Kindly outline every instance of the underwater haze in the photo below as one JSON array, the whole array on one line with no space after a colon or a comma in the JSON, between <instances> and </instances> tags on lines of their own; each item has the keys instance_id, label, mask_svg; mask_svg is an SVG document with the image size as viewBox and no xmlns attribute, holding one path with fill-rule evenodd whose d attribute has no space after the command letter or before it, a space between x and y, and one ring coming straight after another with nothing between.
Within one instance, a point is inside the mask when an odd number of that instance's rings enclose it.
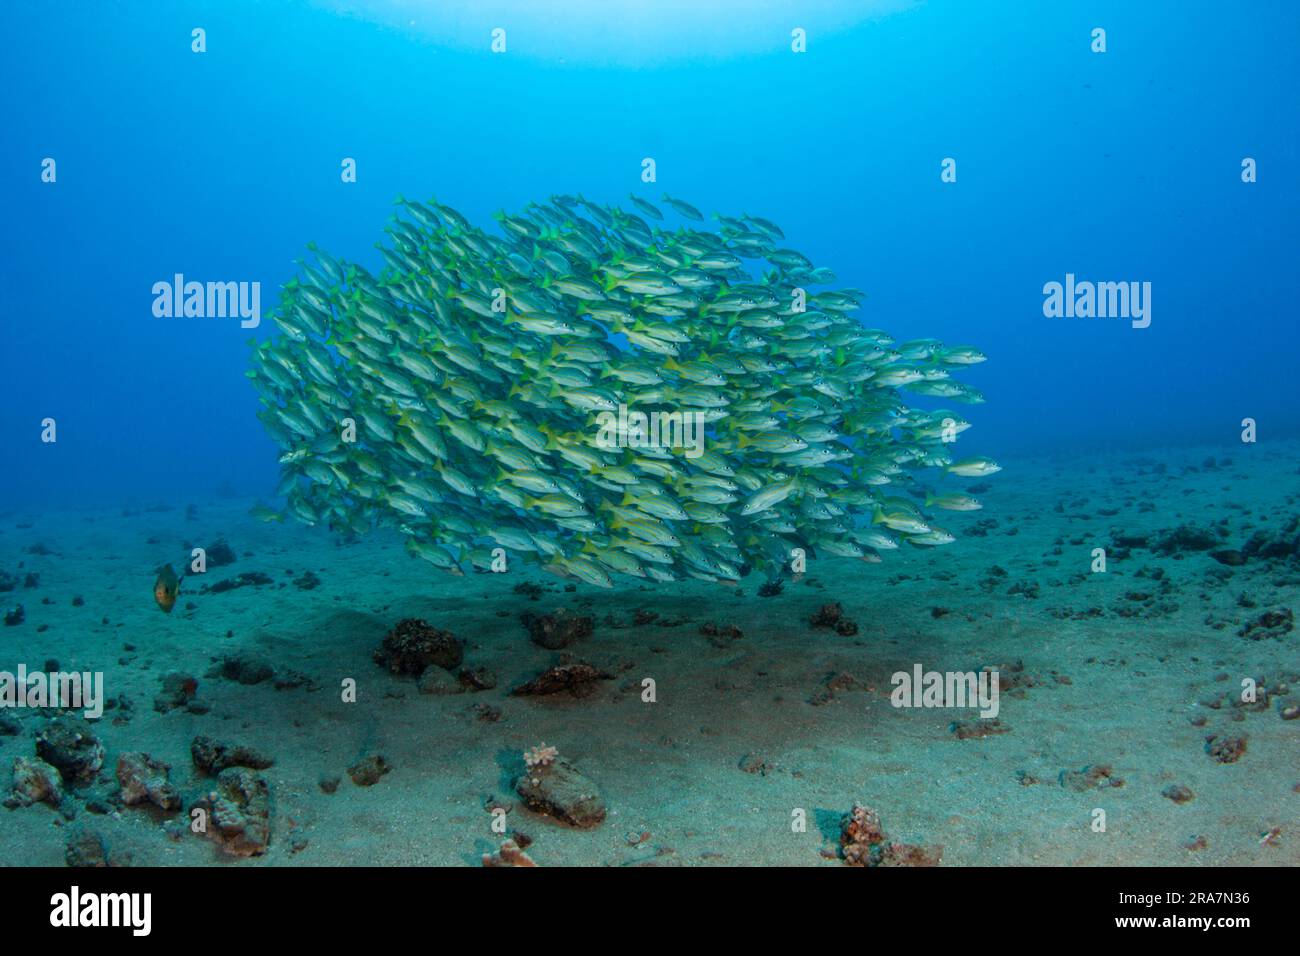
<instances>
[{"instance_id":1,"label":"underwater haze","mask_svg":"<svg viewBox=\"0 0 1300 956\"><path fill-rule=\"evenodd\" d=\"M0 525L0 701L16 721L0 738L0 855L12 861L278 865L1297 865L1299 663L1292 617L1300 587L1300 421L1295 310L1300 6L1289 2L666 2L361 0L77 3L11 3L0 43L4 112ZM18 665L102 683L101 708L18 701ZM626 423L637 407L685 421L661 446ZM180 808L213 810L217 791L240 816L195 837ZM47 825L89 807L72 837ZM238 308L211 315L216 283Z\"/></svg>"},{"instance_id":2,"label":"underwater haze","mask_svg":"<svg viewBox=\"0 0 1300 956\"><path fill-rule=\"evenodd\" d=\"M229 483L255 493L274 481L269 444L248 423L257 401L242 379L249 335L232 322L154 319L151 285L178 272L202 281L260 281L267 309L308 241L373 265L373 244L398 195L439 197L477 220L558 192L611 201L670 192L711 211L750 212L780 223L793 245L867 293L862 319L897 336L969 340L992 357L976 383L989 395L977 431L983 451L1158 445L1228 437L1249 416L1275 437L1296 431L1290 356L1297 343L1287 278L1299 203L1285 172L1297 157L1296 124L1286 122L1297 77L1291 44L1300 16L1293 4L817 4L800 17L774 8L694 18L689 4L657 5L648 25L574 15L521 19L503 56L484 54L493 30L532 4L417 4L51 4L21 4L11 12L1 69L12 96L6 122L3 303L10 319L1 427L19 458L0 478L10 500L167 495ZM1043 286L1066 276L1152 283L1152 325L1043 318ZM1075 40L1104 22L1110 39L1104 55ZM36 448L45 416L61 422L58 448ZM790 53L791 25L810 29L807 54ZM169 38L206 28L206 54ZM1243 158L1258 160L1258 182L1241 183ZM41 182L43 158L57 160L58 184ZM642 158L656 160L658 183L641 183ZM344 157L357 160L356 183L340 182ZM943 159L956 160L957 182L941 181Z\"/></svg>"}]
</instances>

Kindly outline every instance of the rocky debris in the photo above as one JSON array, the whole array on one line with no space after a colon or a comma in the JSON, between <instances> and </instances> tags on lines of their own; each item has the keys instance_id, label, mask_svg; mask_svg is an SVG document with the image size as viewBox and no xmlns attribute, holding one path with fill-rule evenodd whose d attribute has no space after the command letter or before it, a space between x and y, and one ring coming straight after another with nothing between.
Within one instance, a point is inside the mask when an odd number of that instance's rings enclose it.
<instances>
[{"instance_id":1,"label":"rocky debris","mask_svg":"<svg viewBox=\"0 0 1300 956\"><path fill-rule=\"evenodd\" d=\"M778 767L776 763L769 761L761 754L757 752L751 752L742 757L738 763L739 769L746 773L766 776L777 771Z\"/></svg>"},{"instance_id":2,"label":"rocky debris","mask_svg":"<svg viewBox=\"0 0 1300 956\"><path fill-rule=\"evenodd\" d=\"M1060 786L1075 792L1084 792L1095 788L1120 787L1124 786L1124 780L1114 775L1113 768L1108 764L1098 764L1087 766L1078 771L1062 770L1059 776Z\"/></svg>"},{"instance_id":3,"label":"rocky debris","mask_svg":"<svg viewBox=\"0 0 1300 956\"><path fill-rule=\"evenodd\" d=\"M490 854L482 854L482 865L486 867L536 867L537 865L524 851L514 839L506 839L498 850Z\"/></svg>"},{"instance_id":4,"label":"rocky debris","mask_svg":"<svg viewBox=\"0 0 1300 956\"><path fill-rule=\"evenodd\" d=\"M615 676L582 661L553 666L536 677L511 691L511 696L543 696L566 692L577 698L583 698L594 692L597 682L603 680L612 680Z\"/></svg>"},{"instance_id":5,"label":"rocky debris","mask_svg":"<svg viewBox=\"0 0 1300 956\"><path fill-rule=\"evenodd\" d=\"M55 767L38 758L21 756L14 759L12 768L13 778L11 793L5 800L5 805L10 808L30 806L34 803L45 803L56 809L63 801L63 791L61 779L58 771Z\"/></svg>"},{"instance_id":6,"label":"rocky debris","mask_svg":"<svg viewBox=\"0 0 1300 956\"><path fill-rule=\"evenodd\" d=\"M940 865L943 846L923 846L890 841L884 831L878 814L874 809L856 803L850 812L841 818L840 855L847 865L869 867L928 867Z\"/></svg>"},{"instance_id":7,"label":"rocky debris","mask_svg":"<svg viewBox=\"0 0 1300 956\"><path fill-rule=\"evenodd\" d=\"M700 634L707 637L715 647L726 648L732 641L742 639L744 634L741 628L733 624L724 625L711 622L707 622L700 627Z\"/></svg>"},{"instance_id":8,"label":"rocky debris","mask_svg":"<svg viewBox=\"0 0 1300 956\"><path fill-rule=\"evenodd\" d=\"M341 777L336 774L322 774L319 778L318 783L319 787L324 794L334 794L337 790L341 782Z\"/></svg>"},{"instance_id":9,"label":"rocky debris","mask_svg":"<svg viewBox=\"0 0 1300 956\"><path fill-rule=\"evenodd\" d=\"M246 857L260 855L266 851L270 838L270 792L268 783L263 777L247 769L233 767L222 771L217 780L217 787L194 805L207 811L206 834L227 856Z\"/></svg>"},{"instance_id":10,"label":"rocky debris","mask_svg":"<svg viewBox=\"0 0 1300 956\"><path fill-rule=\"evenodd\" d=\"M515 790L529 809L536 813L552 817L577 828L586 829L597 827L606 817L606 807L602 797L594 784L563 758L557 757L549 762L528 768L515 782Z\"/></svg>"},{"instance_id":11,"label":"rocky debris","mask_svg":"<svg viewBox=\"0 0 1300 956\"><path fill-rule=\"evenodd\" d=\"M858 628L856 622L844 616L842 605L838 601L824 605L815 613L810 622L813 627L830 628L842 636L851 636L857 634Z\"/></svg>"},{"instance_id":12,"label":"rocky debris","mask_svg":"<svg viewBox=\"0 0 1300 956\"><path fill-rule=\"evenodd\" d=\"M494 689L498 683L498 679L495 673L484 667L462 668L457 675L458 682L467 690L474 692L479 692Z\"/></svg>"},{"instance_id":13,"label":"rocky debris","mask_svg":"<svg viewBox=\"0 0 1300 956\"><path fill-rule=\"evenodd\" d=\"M89 728L85 721L70 717L60 717L49 722L36 737L36 752L41 759L57 768L66 784L73 786L92 782L104 763L105 749Z\"/></svg>"},{"instance_id":14,"label":"rocky debris","mask_svg":"<svg viewBox=\"0 0 1300 956\"><path fill-rule=\"evenodd\" d=\"M1265 612L1245 624L1237 631L1238 635L1252 640L1275 639L1281 639L1293 630L1294 624L1294 617L1293 612L1289 607Z\"/></svg>"},{"instance_id":15,"label":"rocky debris","mask_svg":"<svg viewBox=\"0 0 1300 956\"><path fill-rule=\"evenodd\" d=\"M434 695L446 695L464 693L467 688L456 676L436 665L429 665L417 679L417 689L421 694Z\"/></svg>"},{"instance_id":16,"label":"rocky debris","mask_svg":"<svg viewBox=\"0 0 1300 956\"><path fill-rule=\"evenodd\" d=\"M474 704L473 710L477 719L484 722L493 723L499 722L503 715L501 709L485 703Z\"/></svg>"},{"instance_id":17,"label":"rocky debris","mask_svg":"<svg viewBox=\"0 0 1300 956\"><path fill-rule=\"evenodd\" d=\"M528 631L532 641L542 647L552 650L564 649L576 641L588 638L593 634L594 622L591 616L580 615L563 608L552 613L541 615L525 612L520 615L520 620Z\"/></svg>"},{"instance_id":18,"label":"rocky debris","mask_svg":"<svg viewBox=\"0 0 1300 956\"><path fill-rule=\"evenodd\" d=\"M391 771L391 766L383 755L377 754L361 758L348 768L348 774L357 786L368 787L374 785L385 775Z\"/></svg>"},{"instance_id":19,"label":"rocky debris","mask_svg":"<svg viewBox=\"0 0 1300 956\"><path fill-rule=\"evenodd\" d=\"M1205 750L1212 759L1220 763L1234 763L1242 757L1247 750L1247 739L1245 735L1237 737L1225 737L1218 735L1211 735L1206 738Z\"/></svg>"},{"instance_id":20,"label":"rocky debris","mask_svg":"<svg viewBox=\"0 0 1300 956\"><path fill-rule=\"evenodd\" d=\"M65 859L67 866L77 868L102 868L110 866L106 845L100 834L93 830L77 827L70 831L65 843Z\"/></svg>"},{"instance_id":21,"label":"rocky debris","mask_svg":"<svg viewBox=\"0 0 1300 956\"><path fill-rule=\"evenodd\" d=\"M206 548L206 563L209 568L221 567L234 563L237 559L235 553L223 535Z\"/></svg>"},{"instance_id":22,"label":"rocky debris","mask_svg":"<svg viewBox=\"0 0 1300 956\"><path fill-rule=\"evenodd\" d=\"M321 579L313 572L309 570L293 580L294 586L301 590L313 590L321 584Z\"/></svg>"},{"instance_id":23,"label":"rocky debris","mask_svg":"<svg viewBox=\"0 0 1300 956\"><path fill-rule=\"evenodd\" d=\"M22 722L15 718L5 715L0 715L0 736L18 736L22 731Z\"/></svg>"},{"instance_id":24,"label":"rocky debris","mask_svg":"<svg viewBox=\"0 0 1300 956\"><path fill-rule=\"evenodd\" d=\"M1202 528L1189 524L1184 524L1174 528L1161 532L1147 542L1147 546L1153 551L1164 555L1173 556L1186 552L1202 552L1214 549L1221 543L1221 536L1214 530Z\"/></svg>"},{"instance_id":25,"label":"rocky debris","mask_svg":"<svg viewBox=\"0 0 1300 956\"><path fill-rule=\"evenodd\" d=\"M837 692L859 690L864 689L864 685L851 674L845 671L840 671L828 675L820 686L809 699L809 703L813 706L823 706L835 700Z\"/></svg>"},{"instance_id":26,"label":"rocky debris","mask_svg":"<svg viewBox=\"0 0 1300 956\"><path fill-rule=\"evenodd\" d=\"M1233 549L1221 549L1210 552L1210 557L1222 564L1229 567L1239 567L1246 563L1247 556L1241 551Z\"/></svg>"},{"instance_id":27,"label":"rocky debris","mask_svg":"<svg viewBox=\"0 0 1300 956\"><path fill-rule=\"evenodd\" d=\"M394 674L420 675L431 665L450 671L459 666L463 659L462 643L451 633L434 627L420 619L402 619L384 638L382 644L373 654L374 660Z\"/></svg>"},{"instance_id":28,"label":"rocky debris","mask_svg":"<svg viewBox=\"0 0 1300 956\"><path fill-rule=\"evenodd\" d=\"M879 857L879 847L887 840L878 815L875 810L856 803L850 813L841 818L841 856L847 864L858 866L871 866L873 858Z\"/></svg>"},{"instance_id":29,"label":"rocky debris","mask_svg":"<svg viewBox=\"0 0 1300 956\"><path fill-rule=\"evenodd\" d=\"M18 585L18 580L16 576L7 571L0 569L0 593L10 592L16 589Z\"/></svg>"},{"instance_id":30,"label":"rocky debris","mask_svg":"<svg viewBox=\"0 0 1300 956\"><path fill-rule=\"evenodd\" d=\"M205 585L200 589L200 593L209 593L214 594L227 592L236 589L250 586L255 587L266 586L274 584L274 580L267 574L263 572L243 572L235 577L223 579L209 586Z\"/></svg>"},{"instance_id":31,"label":"rocky debris","mask_svg":"<svg viewBox=\"0 0 1300 956\"><path fill-rule=\"evenodd\" d=\"M170 765L143 752L128 752L120 755L117 762L116 775L119 784L123 803L129 806L149 803L166 812L173 812L181 808L182 802L179 792L169 781Z\"/></svg>"},{"instance_id":32,"label":"rocky debris","mask_svg":"<svg viewBox=\"0 0 1300 956\"><path fill-rule=\"evenodd\" d=\"M170 672L163 677L161 693L154 698L154 710L160 713L167 713L174 709L188 707L197 695L198 680L189 674L178 672Z\"/></svg>"},{"instance_id":33,"label":"rocky debris","mask_svg":"<svg viewBox=\"0 0 1300 956\"><path fill-rule=\"evenodd\" d=\"M1256 531L1241 548L1242 553L1248 557L1262 559L1268 561L1281 561L1293 556L1300 556L1300 516L1293 516L1279 534L1263 530Z\"/></svg>"},{"instance_id":34,"label":"rocky debris","mask_svg":"<svg viewBox=\"0 0 1300 956\"><path fill-rule=\"evenodd\" d=\"M276 690L292 689L305 686L310 690L318 690L318 684L314 679L303 673L293 669L285 668L276 671L273 683Z\"/></svg>"},{"instance_id":35,"label":"rocky debris","mask_svg":"<svg viewBox=\"0 0 1300 956\"><path fill-rule=\"evenodd\" d=\"M1161 791L1161 795L1169 799L1177 804L1182 804L1190 801L1195 798L1192 790L1184 785L1174 784L1170 783Z\"/></svg>"},{"instance_id":36,"label":"rocky debris","mask_svg":"<svg viewBox=\"0 0 1300 956\"><path fill-rule=\"evenodd\" d=\"M1002 722L999 718L956 721L951 724L949 730L960 740L978 738L1011 732L1010 726Z\"/></svg>"},{"instance_id":37,"label":"rocky debris","mask_svg":"<svg viewBox=\"0 0 1300 956\"><path fill-rule=\"evenodd\" d=\"M210 678L218 678L246 685L255 685L274 678L275 670L268 660L257 655L245 653L238 653L218 658L212 668L204 675Z\"/></svg>"},{"instance_id":38,"label":"rocky debris","mask_svg":"<svg viewBox=\"0 0 1300 956\"><path fill-rule=\"evenodd\" d=\"M527 596L530 600L537 601L543 592L543 588L538 584L534 582L522 582L515 585L513 589L513 593Z\"/></svg>"},{"instance_id":39,"label":"rocky debris","mask_svg":"<svg viewBox=\"0 0 1300 956\"><path fill-rule=\"evenodd\" d=\"M274 764L274 759L264 755L255 749L245 746L218 741L206 735L200 735L193 738L190 749L193 762L196 768L208 775L216 775L230 767L243 767L258 770L268 768Z\"/></svg>"}]
</instances>

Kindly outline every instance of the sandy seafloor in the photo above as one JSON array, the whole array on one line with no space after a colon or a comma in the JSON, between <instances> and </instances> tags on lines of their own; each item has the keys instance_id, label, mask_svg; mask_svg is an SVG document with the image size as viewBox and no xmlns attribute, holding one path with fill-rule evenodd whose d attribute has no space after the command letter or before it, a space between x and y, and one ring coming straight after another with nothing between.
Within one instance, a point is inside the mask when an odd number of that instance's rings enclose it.
<instances>
[{"instance_id":1,"label":"sandy seafloor","mask_svg":"<svg viewBox=\"0 0 1300 956\"><path fill-rule=\"evenodd\" d=\"M110 710L94 729L109 752L99 783L73 797L74 822L45 805L0 810L0 862L62 866L71 828L93 829L117 861L145 865L474 865L499 843L485 805L493 795L514 800L509 825L528 834L539 865L843 865L825 853L854 802L875 807L892 839L943 846L943 865L1295 865L1300 862L1300 721L1282 719L1282 707L1300 701L1300 632L1252 640L1236 632L1266 610L1295 609L1300 591L1300 558L1222 564L1206 551L1112 555L1106 574L1088 573L1094 547L1113 547L1114 536L1221 525L1225 548L1240 548L1255 531L1280 532L1300 513L1300 444L1280 444L1007 460L982 494L985 511L939 517L960 539L941 550L900 549L875 566L849 559L812 560L805 578L764 599L752 575L736 589L703 583L565 589L565 582L533 567L454 578L406 556L396 536L377 534L341 547L328 530L253 522L247 500L174 501L103 510L5 511L0 517L0 570L39 574L39 584L0 595L2 605L24 604L26 622L0 629L0 670L56 659L64 670L104 670L109 695L132 701L129 721ZM112 794L117 754L140 749L166 761L187 805L213 785L193 768L188 747L197 733L253 746L271 755L272 841L264 857L236 861L148 809L90 813L86 800ZM1003 734L958 740L949 725L973 714L889 706L890 674L903 669L966 670L1021 660L1036 686L1002 693ZM395 621L420 616L466 640L466 663L496 672L496 690L440 696L418 693L414 679L391 676L370 655ZM610 812L602 826L582 832L531 814L510 791L522 749L551 743L601 789ZM594 635L564 652L615 673L586 699L509 697L508 691L561 658L531 643L517 616L565 607L595 616ZM239 560L185 582L177 609L166 617L152 601L153 569L224 534ZM246 685L206 676L214 657L241 652L311 676L317 689ZM166 671L195 674L208 714L152 709ZM1250 676L1291 688L1259 709L1207 705ZM15 756L29 755L45 714L15 711L22 733L0 737L0 788ZM1123 785L1077 792L1060 784L1061 772L1106 764ZM856 637L810 627L810 616L833 600L860 626ZM375 786L355 786L345 769L362 755L378 753L393 767ZM204 595L197 586L250 570L268 573L275 584ZM1204 742L1213 733L1247 737L1248 751L1235 763L1216 763ZM714 643L698 630L706 621L740 626L744 638ZM859 685L818 702L829 676L843 671ZM1179 805L1161 793L1170 783L1189 787L1195 798ZM340 681L356 678L360 701L342 703ZM536 602L512 589L525 580L546 588ZM656 680L657 703L641 702L641 678ZM292 582L310 569L322 583L307 591ZM807 832L791 832L793 809L807 811ZM670 624L633 624L638 611L653 612ZM332 796L317 785L323 774L343 777ZM1106 810L1106 832L1093 832L1094 808ZM484 703L501 711L497 722L481 719Z\"/></svg>"}]
</instances>

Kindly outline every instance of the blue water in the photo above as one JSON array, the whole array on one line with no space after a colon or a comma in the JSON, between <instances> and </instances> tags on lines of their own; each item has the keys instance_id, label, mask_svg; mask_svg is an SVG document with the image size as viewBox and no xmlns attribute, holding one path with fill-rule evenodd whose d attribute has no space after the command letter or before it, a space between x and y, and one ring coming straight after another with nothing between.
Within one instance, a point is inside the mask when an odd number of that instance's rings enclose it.
<instances>
[{"instance_id":1,"label":"blue water","mask_svg":"<svg viewBox=\"0 0 1300 956\"><path fill-rule=\"evenodd\" d=\"M277 451L254 417L258 400L245 378L249 332L232 319L154 318L151 286L178 273L200 281L260 281L265 312L309 241L379 269L376 243L397 195L435 196L483 224L494 211L566 191L609 202L672 193L710 212L759 214L781 224L791 245L869 294L862 321L895 334L978 345L992 360L962 377L987 393L962 452L992 454L1008 466L1024 452L1235 441L1242 417L1257 419L1262 440L1296 433L1294 263L1300 208L1295 185L1298 6L1292 3L822 3L783 13L776 4L663 4L637 16L595 3L263 4L258 3L10 3L0 41L0 88L4 88L0 295L4 319L0 427L6 452L0 487L6 505L189 498L223 487L258 495L274 487ZM1152 322L1044 318L1042 286L1065 278L1152 283ZM808 52L789 51L793 26L808 29ZM492 28L507 29L507 53L489 52ZM640 182L642 157L657 160L658 183ZM1258 160L1258 183L1241 182L1242 158ZM342 158L357 159L358 182L340 182ZM207 53L190 52L192 28L207 30ZM1107 52L1090 52L1092 28L1106 28ZM957 183L940 182L943 158L957 160ZM44 418L57 420L58 443L40 442ZM57 161L57 182L41 182L44 158Z\"/></svg>"}]
</instances>

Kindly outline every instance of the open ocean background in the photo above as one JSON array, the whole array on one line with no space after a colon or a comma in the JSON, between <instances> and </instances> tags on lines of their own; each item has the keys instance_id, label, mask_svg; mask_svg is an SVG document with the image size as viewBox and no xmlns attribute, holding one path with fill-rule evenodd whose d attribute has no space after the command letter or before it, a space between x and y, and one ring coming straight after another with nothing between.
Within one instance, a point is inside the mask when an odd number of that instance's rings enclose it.
<instances>
[{"instance_id":1,"label":"open ocean background","mask_svg":"<svg viewBox=\"0 0 1300 956\"><path fill-rule=\"evenodd\" d=\"M677 195L710 212L760 214L782 225L790 245L869 294L861 320L903 339L927 336L982 348L991 360L961 378L986 392L961 451L994 456L1010 471L1019 456L1047 452L1236 442L1242 417L1256 418L1262 442L1300 431L1296 384L1295 255L1300 210L1295 106L1300 5L1288 2L998 3L654 3L630 11L613 2L228 3L9 3L0 37L0 84L4 89L0 295L4 332L0 363L1 499L10 507L198 498L219 488L266 496L276 482L276 449L254 417L258 399L245 377L249 336L271 334L270 309L308 241L372 267L395 196L437 197L484 225L492 212L565 191L608 202ZM1152 325L1142 331L1121 320L1046 320L1041 286L1070 272L1082 279L1152 282ZM196 281L261 281L263 326L251 334L234 319L154 319L151 286L179 272ZM808 53L790 53L791 28L808 30ZM58 444L40 443L40 421L58 420ZM640 183L641 158L657 160L658 183ZM1091 28L1106 28L1108 53L1090 52ZM507 30L508 53L489 52L492 28ZM1241 183L1242 158L1258 160L1259 182ZM958 183L940 183L943 158L958 160ZM340 182L342 158L357 159L358 183ZM207 53L191 53L191 28L207 30ZM41 183L42 158L57 160L58 183Z\"/></svg>"}]
</instances>

